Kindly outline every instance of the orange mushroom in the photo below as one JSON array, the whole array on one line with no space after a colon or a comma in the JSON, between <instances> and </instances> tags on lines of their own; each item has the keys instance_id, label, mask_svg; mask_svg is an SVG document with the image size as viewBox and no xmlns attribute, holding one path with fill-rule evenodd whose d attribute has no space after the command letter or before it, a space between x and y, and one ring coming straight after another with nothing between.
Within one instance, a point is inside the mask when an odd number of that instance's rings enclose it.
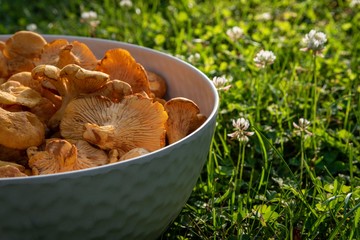
<instances>
[{"instance_id":1,"label":"orange mushroom","mask_svg":"<svg viewBox=\"0 0 360 240\"><path fill-rule=\"evenodd\" d=\"M89 168L105 164L109 161L107 155L102 150L96 149L84 141L73 141L71 142L64 139L49 139L46 143L45 149L40 151L38 147L32 147L27 149L27 153L29 158L29 165L34 175L58 173Z\"/></svg>"},{"instance_id":2,"label":"orange mushroom","mask_svg":"<svg viewBox=\"0 0 360 240\"><path fill-rule=\"evenodd\" d=\"M114 102L120 102L125 96L133 94L131 86L127 83L123 81L117 80L110 80L100 89L93 93L88 95L95 96L103 96L108 98Z\"/></svg>"},{"instance_id":3,"label":"orange mushroom","mask_svg":"<svg viewBox=\"0 0 360 240\"><path fill-rule=\"evenodd\" d=\"M146 72L143 66L136 61L127 50L119 48L107 50L105 56L101 59L96 68L96 70L109 74L111 80L116 79L129 83L134 93L138 93L143 91L150 96L150 92L151 94L149 83Z\"/></svg>"},{"instance_id":4,"label":"orange mushroom","mask_svg":"<svg viewBox=\"0 0 360 240\"><path fill-rule=\"evenodd\" d=\"M73 41L71 44L72 47L71 52L76 58L79 62L79 64L78 65L85 69L90 70L95 70L96 66L97 66L98 60L96 57L87 45L81 42L77 41Z\"/></svg>"},{"instance_id":5,"label":"orange mushroom","mask_svg":"<svg viewBox=\"0 0 360 240\"><path fill-rule=\"evenodd\" d=\"M69 44L67 40L65 39L56 39L44 45L44 46L39 57L35 62L36 65L52 65L57 67L57 63L59 62L60 55L60 51Z\"/></svg>"},{"instance_id":6,"label":"orange mushroom","mask_svg":"<svg viewBox=\"0 0 360 240\"><path fill-rule=\"evenodd\" d=\"M164 97L166 93L167 89L167 87L166 82L164 78L158 74L152 71L147 70L147 74L149 82L150 89L152 93L153 93L155 97L160 99Z\"/></svg>"},{"instance_id":7,"label":"orange mushroom","mask_svg":"<svg viewBox=\"0 0 360 240\"><path fill-rule=\"evenodd\" d=\"M129 159L141 156L149 153L149 151L143 148L135 148L125 153L125 154L120 157L119 161L123 161Z\"/></svg>"},{"instance_id":8,"label":"orange mushroom","mask_svg":"<svg viewBox=\"0 0 360 240\"><path fill-rule=\"evenodd\" d=\"M121 155L134 148L141 147L151 151L159 149L165 146L165 124L167 119L167 115L162 105L140 95L131 95L125 97L121 102L115 103L106 98L98 97L88 97L71 101L66 109L60 125L60 130L61 134L64 138L75 139L83 139L105 150L117 149Z\"/></svg>"},{"instance_id":9,"label":"orange mushroom","mask_svg":"<svg viewBox=\"0 0 360 240\"><path fill-rule=\"evenodd\" d=\"M5 146L9 148L20 149L25 149L31 146L37 146L41 144L44 140L45 136L45 128L43 123L39 120L37 116L32 113L28 112L10 112L0 108L0 144ZM9 141L9 136L11 136L11 141Z\"/></svg>"},{"instance_id":10,"label":"orange mushroom","mask_svg":"<svg viewBox=\"0 0 360 240\"><path fill-rule=\"evenodd\" d=\"M16 81L23 85L32 89L33 89L39 93L45 98L52 102L54 106L55 109L59 109L61 105L61 97L56 94L51 90L46 88L43 82L33 79L32 74L31 72L20 72L11 76L8 80L9 81ZM45 99L40 102L45 102Z\"/></svg>"},{"instance_id":11,"label":"orange mushroom","mask_svg":"<svg viewBox=\"0 0 360 240\"><path fill-rule=\"evenodd\" d=\"M30 108L35 106L40 102L42 98L41 94L29 87L24 86L20 83L16 81L8 81L0 85L0 103L3 104L7 105L11 105L15 104L25 106Z\"/></svg>"},{"instance_id":12,"label":"orange mushroom","mask_svg":"<svg viewBox=\"0 0 360 240\"><path fill-rule=\"evenodd\" d=\"M67 141L75 145L77 149L77 157L78 159L77 168L82 169L89 168L97 166L100 166L109 163L109 159L107 153L101 149L97 148L86 141L84 140L77 140L67 139Z\"/></svg>"},{"instance_id":13,"label":"orange mushroom","mask_svg":"<svg viewBox=\"0 0 360 240\"><path fill-rule=\"evenodd\" d=\"M4 41L0 41L0 52L2 52L5 47L5 42Z\"/></svg>"},{"instance_id":14,"label":"orange mushroom","mask_svg":"<svg viewBox=\"0 0 360 240\"><path fill-rule=\"evenodd\" d=\"M109 79L108 75L102 72L86 70L75 64L70 64L61 69L51 65L40 65L36 67L32 70L32 75L34 79L47 80L54 85L57 90L62 97L62 101L60 109L52 116L47 125L51 128L56 128L61 120L63 114L66 107L71 100L83 94L93 93L103 87Z\"/></svg>"},{"instance_id":15,"label":"orange mushroom","mask_svg":"<svg viewBox=\"0 0 360 240\"><path fill-rule=\"evenodd\" d=\"M200 111L198 106L191 100L183 97L177 97L171 99L164 104L164 107L169 116L167 122L166 126L167 136L168 143L171 144L183 138L192 132L200 126L206 119L206 116L200 115Z\"/></svg>"},{"instance_id":16,"label":"orange mushroom","mask_svg":"<svg viewBox=\"0 0 360 240\"><path fill-rule=\"evenodd\" d=\"M18 164L14 162L0 160L0 167L9 166L9 165L17 168L22 172L26 171L25 170L25 167L22 165Z\"/></svg>"},{"instance_id":17,"label":"orange mushroom","mask_svg":"<svg viewBox=\"0 0 360 240\"><path fill-rule=\"evenodd\" d=\"M12 165L2 165L4 166L0 166L0 178L18 177L27 177L27 175L23 172L16 166Z\"/></svg>"},{"instance_id":18,"label":"orange mushroom","mask_svg":"<svg viewBox=\"0 0 360 240\"><path fill-rule=\"evenodd\" d=\"M3 54L1 48L0 50L0 78L6 79L7 78L9 74L8 71L7 60L5 56Z\"/></svg>"},{"instance_id":19,"label":"orange mushroom","mask_svg":"<svg viewBox=\"0 0 360 240\"><path fill-rule=\"evenodd\" d=\"M70 43L64 39L56 39L51 42L45 45L38 61L36 61L36 65L42 65L44 64L53 65L59 68L62 68L69 64L75 64L80 66L83 68L90 70L94 70L97 64L98 60L90 49L87 45L83 43L78 41L74 41Z\"/></svg>"},{"instance_id":20,"label":"orange mushroom","mask_svg":"<svg viewBox=\"0 0 360 240\"><path fill-rule=\"evenodd\" d=\"M3 54L6 58L7 62L8 74L9 76L15 73L23 71L30 71L36 65L34 63L39 56L43 48L47 42L41 35L34 32L28 31L18 31L5 41L5 45L3 50Z\"/></svg>"},{"instance_id":21,"label":"orange mushroom","mask_svg":"<svg viewBox=\"0 0 360 240\"><path fill-rule=\"evenodd\" d=\"M14 81L18 82L24 86L29 87L40 93L42 92L42 86L40 82L33 79L30 71L24 71L22 72L21 72L14 74L8 78L8 81Z\"/></svg>"}]
</instances>

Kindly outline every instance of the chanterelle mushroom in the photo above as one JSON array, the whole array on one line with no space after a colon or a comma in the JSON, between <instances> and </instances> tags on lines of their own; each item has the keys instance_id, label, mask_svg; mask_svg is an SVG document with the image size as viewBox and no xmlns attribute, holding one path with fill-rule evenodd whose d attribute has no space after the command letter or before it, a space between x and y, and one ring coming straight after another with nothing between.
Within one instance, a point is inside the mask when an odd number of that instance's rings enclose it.
<instances>
[{"instance_id":1,"label":"chanterelle mushroom","mask_svg":"<svg viewBox=\"0 0 360 240\"><path fill-rule=\"evenodd\" d=\"M18 82L23 85L31 88L40 93L42 92L42 86L40 82L33 79L30 71L25 71L17 73L9 77L7 81L14 81Z\"/></svg>"},{"instance_id":2,"label":"chanterelle mushroom","mask_svg":"<svg viewBox=\"0 0 360 240\"><path fill-rule=\"evenodd\" d=\"M39 93L45 98L52 102L55 106L56 109L59 109L61 105L61 97L57 95L50 90L44 87L41 81L36 81L38 80L33 79L32 74L31 72L20 72L15 74L14 74L8 78L8 81L15 81L38 92ZM44 102L44 100L41 101Z\"/></svg>"},{"instance_id":3,"label":"chanterelle mushroom","mask_svg":"<svg viewBox=\"0 0 360 240\"><path fill-rule=\"evenodd\" d=\"M9 105L16 104L28 107L33 107L39 104L42 99L42 98L41 94L29 87L24 86L20 83L16 81L8 81L0 85L0 103L2 104Z\"/></svg>"},{"instance_id":4,"label":"chanterelle mushroom","mask_svg":"<svg viewBox=\"0 0 360 240\"><path fill-rule=\"evenodd\" d=\"M39 57L35 62L36 65L52 65L58 67L57 63L59 62L59 57L61 49L65 47L69 44L67 40L65 39L56 39L46 44L42 49L41 53Z\"/></svg>"},{"instance_id":5,"label":"chanterelle mushroom","mask_svg":"<svg viewBox=\"0 0 360 240\"><path fill-rule=\"evenodd\" d=\"M60 108L51 118L48 123L49 128L56 128L58 125L63 115L64 110L70 101L75 98L82 94L86 94L94 92L104 86L109 79L109 77L107 74L97 71L86 70L75 64L70 64L61 69L61 70L54 66L48 65L40 65L36 67L32 70L32 75L34 79L45 79L52 83L62 97L62 104Z\"/></svg>"},{"instance_id":6,"label":"chanterelle mushroom","mask_svg":"<svg viewBox=\"0 0 360 240\"><path fill-rule=\"evenodd\" d=\"M34 32L28 31L19 31L14 34L8 39L6 40L4 50L3 48L3 53L7 60L8 74L11 75L18 72L25 71L30 71L35 66L34 62L40 55L42 49L47 42L42 36Z\"/></svg>"},{"instance_id":7,"label":"chanterelle mushroom","mask_svg":"<svg viewBox=\"0 0 360 240\"><path fill-rule=\"evenodd\" d=\"M60 130L61 134L64 138L75 139L83 139L106 150L117 149L124 153L134 148L141 147L151 151L159 149L165 146L165 125L167 118L167 114L161 104L157 102L153 102L152 99L144 97L140 95L131 95L126 97L118 103L115 103L106 98L96 97L88 97L74 100L70 102L66 109L62 120L60 124Z\"/></svg>"},{"instance_id":8,"label":"chanterelle mushroom","mask_svg":"<svg viewBox=\"0 0 360 240\"><path fill-rule=\"evenodd\" d=\"M9 165L17 168L22 172L26 171L25 170L25 167L22 165L18 164L14 162L4 161L0 160L0 167L9 166Z\"/></svg>"},{"instance_id":9,"label":"chanterelle mushroom","mask_svg":"<svg viewBox=\"0 0 360 240\"><path fill-rule=\"evenodd\" d=\"M119 161L123 161L129 159L141 156L149 153L149 151L143 148L135 148L122 155L121 158L120 157Z\"/></svg>"},{"instance_id":10,"label":"chanterelle mushroom","mask_svg":"<svg viewBox=\"0 0 360 240\"><path fill-rule=\"evenodd\" d=\"M3 165L5 166L0 166L0 178L17 177L26 177L27 175L25 173L21 172L21 170L17 167L13 165Z\"/></svg>"},{"instance_id":11,"label":"chanterelle mushroom","mask_svg":"<svg viewBox=\"0 0 360 240\"><path fill-rule=\"evenodd\" d=\"M101 59L96 68L96 70L109 74L111 80L116 79L126 82L130 84L134 93L138 93L143 91L150 96L150 92L151 94L149 83L146 72L143 66L136 61L127 50L119 48L111 49L106 52L104 57Z\"/></svg>"},{"instance_id":12,"label":"chanterelle mushroom","mask_svg":"<svg viewBox=\"0 0 360 240\"><path fill-rule=\"evenodd\" d=\"M60 68L62 68L69 64L73 63L78 65L85 69L90 70L95 70L95 69L97 65L98 61L94 54L93 53L87 45L81 42L77 41L73 41L73 42L62 49L61 48L60 55L58 66Z\"/></svg>"},{"instance_id":13,"label":"chanterelle mushroom","mask_svg":"<svg viewBox=\"0 0 360 240\"><path fill-rule=\"evenodd\" d=\"M5 57L2 52L1 50L0 53L0 78L7 78L9 74L8 73L7 59Z\"/></svg>"},{"instance_id":14,"label":"chanterelle mushroom","mask_svg":"<svg viewBox=\"0 0 360 240\"><path fill-rule=\"evenodd\" d=\"M29 159L29 163L34 175L56 173L83 169L102 165L108 163L108 158L106 153L99 149L93 147L85 141L68 141L64 139L48 139L45 148L43 151L35 147L28 148L27 151Z\"/></svg>"},{"instance_id":15,"label":"chanterelle mushroom","mask_svg":"<svg viewBox=\"0 0 360 240\"><path fill-rule=\"evenodd\" d=\"M205 120L202 115L199 115L200 111L197 105L191 100L186 98L181 97L177 97L171 99L164 104L164 108L168 114L168 118L166 126L167 135L168 143L171 144L183 138L189 134L202 124Z\"/></svg>"},{"instance_id":16,"label":"chanterelle mushroom","mask_svg":"<svg viewBox=\"0 0 360 240\"><path fill-rule=\"evenodd\" d=\"M87 168L96 166L100 166L108 163L109 161L108 156L106 152L100 149L93 146L86 141L84 140L74 140L68 139L66 140L73 144L77 147L78 158L79 160L79 166L81 166L81 168Z\"/></svg>"},{"instance_id":17,"label":"chanterelle mushroom","mask_svg":"<svg viewBox=\"0 0 360 240\"><path fill-rule=\"evenodd\" d=\"M22 112L10 112L0 108L0 144L10 148L21 149L26 149L31 146L37 146L41 144L44 140L45 136L45 128L43 123L32 113L26 111Z\"/></svg>"},{"instance_id":18,"label":"chanterelle mushroom","mask_svg":"<svg viewBox=\"0 0 360 240\"><path fill-rule=\"evenodd\" d=\"M47 142L44 151L39 150L38 147L28 147L27 152L29 159L29 167L31 168L34 175L55 173L69 171L73 170L73 167L77 159L76 147L72 144L62 139L53 139Z\"/></svg>"},{"instance_id":19,"label":"chanterelle mushroom","mask_svg":"<svg viewBox=\"0 0 360 240\"><path fill-rule=\"evenodd\" d=\"M154 72L147 70L147 74L149 82L150 89L151 91L155 96L155 97L160 99L164 97L166 93L167 89L167 87L166 82L164 78L158 74Z\"/></svg>"},{"instance_id":20,"label":"chanterelle mushroom","mask_svg":"<svg viewBox=\"0 0 360 240\"><path fill-rule=\"evenodd\" d=\"M78 41L74 41L71 43L64 39L57 39L45 45L42 51L40 58L36 63L36 65L48 64L56 66L59 68L62 68L69 64L76 64L86 69L90 70L94 70L97 64L98 60L93 53L86 44L82 43Z\"/></svg>"},{"instance_id":21,"label":"chanterelle mushroom","mask_svg":"<svg viewBox=\"0 0 360 240\"><path fill-rule=\"evenodd\" d=\"M89 95L96 96L103 96L108 98L114 102L118 102L122 100L125 96L133 94L131 86L127 83L123 81L119 80L110 80L100 89L94 93Z\"/></svg>"}]
</instances>

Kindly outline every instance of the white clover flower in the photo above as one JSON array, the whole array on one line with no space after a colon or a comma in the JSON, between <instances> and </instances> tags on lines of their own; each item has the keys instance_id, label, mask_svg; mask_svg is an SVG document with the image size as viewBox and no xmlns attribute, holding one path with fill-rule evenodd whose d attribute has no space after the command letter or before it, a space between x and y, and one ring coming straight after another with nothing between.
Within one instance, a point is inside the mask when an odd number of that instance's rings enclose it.
<instances>
[{"instance_id":1,"label":"white clover flower","mask_svg":"<svg viewBox=\"0 0 360 240\"><path fill-rule=\"evenodd\" d=\"M96 28L100 23L101 22L97 19L98 17L97 13L94 11L90 11L86 12L82 12L81 17L81 21L86 23L90 25L92 28Z\"/></svg>"},{"instance_id":2,"label":"white clover flower","mask_svg":"<svg viewBox=\"0 0 360 240\"><path fill-rule=\"evenodd\" d=\"M276 58L276 57L272 51L268 51L262 50L261 51L257 53L254 59L255 64L259 67L264 68L268 65L269 65L273 64Z\"/></svg>"},{"instance_id":3,"label":"white clover flower","mask_svg":"<svg viewBox=\"0 0 360 240\"><path fill-rule=\"evenodd\" d=\"M242 37L244 33L243 29L237 26L235 26L231 28L226 31L227 36L233 41L234 41L234 42L238 40Z\"/></svg>"},{"instance_id":4,"label":"white clover flower","mask_svg":"<svg viewBox=\"0 0 360 240\"><path fill-rule=\"evenodd\" d=\"M175 57L182 60L186 60L186 57L183 55L179 54L175 54Z\"/></svg>"},{"instance_id":5,"label":"white clover flower","mask_svg":"<svg viewBox=\"0 0 360 240\"><path fill-rule=\"evenodd\" d=\"M139 8L135 8L135 13L138 15L142 14L141 13L141 9Z\"/></svg>"},{"instance_id":6,"label":"white clover flower","mask_svg":"<svg viewBox=\"0 0 360 240\"><path fill-rule=\"evenodd\" d=\"M267 12L262 13L255 16L256 20L266 21L271 20L272 16L271 13Z\"/></svg>"},{"instance_id":7,"label":"white clover flower","mask_svg":"<svg viewBox=\"0 0 360 240\"><path fill-rule=\"evenodd\" d=\"M230 89L231 87L231 85L227 83L229 82L228 79L225 78L225 76L217 77L216 75L212 80L212 81L214 85L218 91L226 91Z\"/></svg>"},{"instance_id":8,"label":"white clover flower","mask_svg":"<svg viewBox=\"0 0 360 240\"><path fill-rule=\"evenodd\" d=\"M226 135L228 135L232 139L236 139L241 142L248 142L249 140L249 138L247 137L254 135L254 132L247 131L250 125L249 121L247 119L243 118L238 118L240 119L232 120L232 124L235 129L235 132Z\"/></svg>"},{"instance_id":9,"label":"white clover flower","mask_svg":"<svg viewBox=\"0 0 360 240\"><path fill-rule=\"evenodd\" d=\"M300 118L298 122L298 123L297 125L294 121L293 124L294 128L296 129L294 133L301 134L301 132L303 132L310 136L313 134L308 130L308 126L309 127L311 123L307 119L303 118Z\"/></svg>"},{"instance_id":10,"label":"white clover flower","mask_svg":"<svg viewBox=\"0 0 360 240\"><path fill-rule=\"evenodd\" d=\"M194 53L196 54L191 54L187 59L189 62L194 63L199 60L200 60L200 54L198 53Z\"/></svg>"},{"instance_id":11,"label":"white clover flower","mask_svg":"<svg viewBox=\"0 0 360 240\"><path fill-rule=\"evenodd\" d=\"M30 23L32 24L28 24L26 27L27 30L30 31L36 31L37 29L37 25L34 23Z\"/></svg>"},{"instance_id":12,"label":"white clover flower","mask_svg":"<svg viewBox=\"0 0 360 240\"><path fill-rule=\"evenodd\" d=\"M326 33L325 35L323 32L319 32L315 30L311 30L308 34L306 34L304 38L303 37L302 42L305 47L300 50L304 51L308 51L311 50L315 52L313 53L320 55L324 47L324 45L327 41Z\"/></svg>"},{"instance_id":13,"label":"white clover flower","mask_svg":"<svg viewBox=\"0 0 360 240\"><path fill-rule=\"evenodd\" d=\"M123 7L132 7L133 5L132 1L130 0L121 0L119 3L120 6Z\"/></svg>"},{"instance_id":14,"label":"white clover flower","mask_svg":"<svg viewBox=\"0 0 360 240\"><path fill-rule=\"evenodd\" d=\"M82 12L81 17L81 19L85 20L83 21L88 21L97 19L97 17L98 17L96 12L94 11L89 11L85 12Z\"/></svg>"},{"instance_id":15,"label":"white clover flower","mask_svg":"<svg viewBox=\"0 0 360 240\"><path fill-rule=\"evenodd\" d=\"M354 7L358 5L360 5L360 0L352 0L349 5L350 7Z\"/></svg>"}]
</instances>

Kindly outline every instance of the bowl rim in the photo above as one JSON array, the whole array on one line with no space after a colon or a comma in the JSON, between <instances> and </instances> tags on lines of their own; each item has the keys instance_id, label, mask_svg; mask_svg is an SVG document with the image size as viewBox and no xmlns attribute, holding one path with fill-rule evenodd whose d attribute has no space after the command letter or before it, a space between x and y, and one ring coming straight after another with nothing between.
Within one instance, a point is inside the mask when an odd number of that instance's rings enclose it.
<instances>
[{"instance_id":1,"label":"bowl rim","mask_svg":"<svg viewBox=\"0 0 360 240\"><path fill-rule=\"evenodd\" d=\"M143 158L143 161L149 161L161 152L164 156L167 152L171 152L173 148L178 148L176 147L196 135L201 133L210 122L215 121L218 113L220 102L218 91L212 82L204 73L194 66L187 62L168 53L157 50L147 47L126 42L102 38L95 38L83 36L54 34L39 34L47 40L50 39L64 38L69 40L86 41L96 41L105 43L118 44L122 45L126 48L135 48L141 51L147 51L153 54L160 55L178 62L190 69L207 81L212 93L213 93L214 101L212 109L205 122L196 130L180 140L172 144L167 145L159 149L142 156L140 156L118 162L103 165L90 168L64 172L42 175L18 177L0 178L0 187L2 183L31 182L43 181L45 179L55 180L65 178L76 178L81 176L101 174L102 172L106 172L117 166L123 165L138 164ZM7 41L5 40L14 34L0 34L0 41Z\"/></svg>"}]
</instances>

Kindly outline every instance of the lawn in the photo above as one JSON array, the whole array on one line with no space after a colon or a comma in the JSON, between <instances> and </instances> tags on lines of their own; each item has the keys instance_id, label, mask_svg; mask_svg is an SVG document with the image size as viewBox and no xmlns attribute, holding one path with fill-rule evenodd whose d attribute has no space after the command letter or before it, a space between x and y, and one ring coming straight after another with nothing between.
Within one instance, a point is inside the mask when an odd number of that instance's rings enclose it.
<instances>
[{"instance_id":1,"label":"lawn","mask_svg":"<svg viewBox=\"0 0 360 240\"><path fill-rule=\"evenodd\" d=\"M157 0L151 1L76 0L72 1L39 0L28 5L19 0L6 1L0 0L0 34L10 34L23 29L35 31L41 34L60 34L86 36L118 40L144 46L174 55L196 66L218 85L220 105L216 129L206 164L190 198L180 214L159 239L360 239L360 120L360 0L342 0L298 1L294 0L274 1L265 0L213 1L194 1L190 0L170 1Z\"/></svg>"}]
</instances>

